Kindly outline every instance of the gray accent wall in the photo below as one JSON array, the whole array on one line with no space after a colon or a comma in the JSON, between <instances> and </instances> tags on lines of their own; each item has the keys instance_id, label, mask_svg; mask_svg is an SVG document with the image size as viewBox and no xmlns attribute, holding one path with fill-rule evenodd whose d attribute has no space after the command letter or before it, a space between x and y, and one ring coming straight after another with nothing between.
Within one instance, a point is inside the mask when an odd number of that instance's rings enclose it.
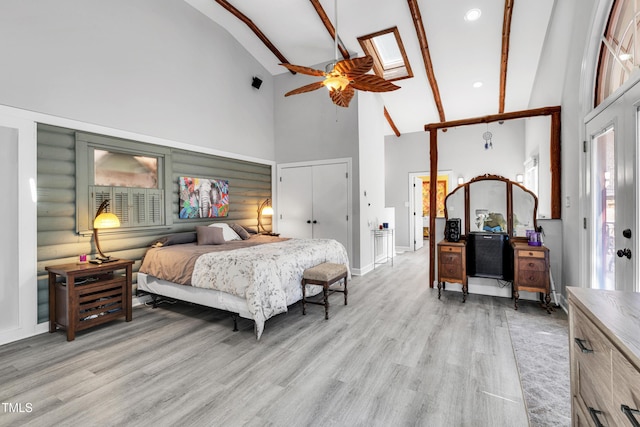
<instances>
[{"instance_id":1,"label":"gray accent wall","mask_svg":"<svg viewBox=\"0 0 640 427\"><path fill-rule=\"evenodd\" d=\"M101 246L104 252L115 257L135 260L134 277L140 266L142 257L152 241L164 235L177 232L194 231L196 225L206 225L216 221L233 222L256 228L258 205L271 195L272 174L270 165L250 162L173 148L171 152L172 182L168 184L172 190L172 211L167 214L173 215L173 223L170 227L131 231L100 232ZM40 124L37 134L38 142L37 175L38 189L37 253L38 271L38 315L40 323L48 319L48 288L45 266L78 261L79 254L96 254L96 249L92 236L78 235L75 231L76 200L75 158L75 130ZM229 180L230 213L228 217L217 219L184 220L178 218L179 206L178 176L188 176L225 179ZM269 229L271 219L265 216L264 222Z\"/></svg>"}]
</instances>

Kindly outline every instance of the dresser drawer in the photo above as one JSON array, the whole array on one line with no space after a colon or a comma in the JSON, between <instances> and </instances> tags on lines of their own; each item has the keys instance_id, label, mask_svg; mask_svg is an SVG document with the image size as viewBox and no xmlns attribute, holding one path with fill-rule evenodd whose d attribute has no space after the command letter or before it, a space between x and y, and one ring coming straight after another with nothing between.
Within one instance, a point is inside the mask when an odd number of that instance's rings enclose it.
<instances>
[{"instance_id":1,"label":"dresser drawer","mask_svg":"<svg viewBox=\"0 0 640 427\"><path fill-rule=\"evenodd\" d=\"M544 259L535 258L519 257L518 260L518 269L521 271L534 271L545 272L547 271L546 267L546 263Z\"/></svg>"},{"instance_id":2,"label":"dresser drawer","mask_svg":"<svg viewBox=\"0 0 640 427\"><path fill-rule=\"evenodd\" d=\"M612 356L612 364L613 374L612 378L613 388L613 403L618 424L616 425L631 425L627 417L621 409L621 405L625 405L634 410L640 410L640 372L621 354L614 349ZM640 413L635 412L634 417L640 423Z\"/></svg>"},{"instance_id":3,"label":"dresser drawer","mask_svg":"<svg viewBox=\"0 0 640 427\"><path fill-rule=\"evenodd\" d=\"M462 266L459 264L443 264L441 268L442 270L440 276L443 278L455 279L462 280Z\"/></svg>"},{"instance_id":4,"label":"dresser drawer","mask_svg":"<svg viewBox=\"0 0 640 427\"><path fill-rule=\"evenodd\" d=\"M450 253L444 252L440 254L440 262L443 264L461 264L462 260L461 254L459 253Z\"/></svg>"},{"instance_id":5,"label":"dresser drawer","mask_svg":"<svg viewBox=\"0 0 640 427\"><path fill-rule=\"evenodd\" d=\"M519 250L519 252L518 256L521 258L527 258L525 257L533 258L537 258L544 259L545 257L545 251L533 250Z\"/></svg>"},{"instance_id":6,"label":"dresser drawer","mask_svg":"<svg viewBox=\"0 0 640 427\"><path fill-rule=\"evenodd\" d=\"M525 288L538 288L546 292L547 287L546 284L546 271L524 271L520 270L518 274L518 286Z\"/></svg>"},{"instance_id":7,"label":"dresser drawer","mask_svg":"<svg viewBox=\"0 0 640 427\"><path fill-rule=\"evenodd\" d=\"M611 385L611 347L607 338L578 310L574 310L573 335L575 341L569 344L573 346L575 358L576 380L575 397L588 409L597 410L603 412L597 416L605 425L615 425L613 409L611 403L612 392ZM580 340L581 346L576 340Z\"/></svg>"},{"instance_id":8,"label":"dresser drawer","mask_svg":"<svg viewBox=\"0 0 640 427\"><path fill-rule=\"evenodd\" d=\"M461 254L463 248L459 246L441 246L440 248L441 254L448 253L454 253Z\"/></svg>"}]
</instances>

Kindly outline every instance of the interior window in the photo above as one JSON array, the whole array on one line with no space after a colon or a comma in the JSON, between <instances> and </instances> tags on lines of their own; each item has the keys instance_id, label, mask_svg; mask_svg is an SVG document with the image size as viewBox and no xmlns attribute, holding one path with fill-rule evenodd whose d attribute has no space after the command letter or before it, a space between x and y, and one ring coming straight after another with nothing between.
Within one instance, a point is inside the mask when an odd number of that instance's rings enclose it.
<instances>
[{"instance_id":1,"label":"interior window","mask_svg":"<svg viewBox=\"0 0 640 427\"><path fill-rule=\"evenodd\" d=\"M158 157L141 156L111 151L96 149L94 152L94 185L105 186L138 187L139 188L158 188Z\"/></svg>"},{"instance_id":2,"label":"interior window","mask_svg":"<svg viewBox=\"0 0 640 427\"><path fill-rule=\"evenodd\" d=\"M374 61L374 65L373 69L375 74L389 81L404 79L413 77L410 65L400 36L397 27L393 27L379 32L359 37L358 40L365 53L373 57Z\"/></svg>"}]
</instances>

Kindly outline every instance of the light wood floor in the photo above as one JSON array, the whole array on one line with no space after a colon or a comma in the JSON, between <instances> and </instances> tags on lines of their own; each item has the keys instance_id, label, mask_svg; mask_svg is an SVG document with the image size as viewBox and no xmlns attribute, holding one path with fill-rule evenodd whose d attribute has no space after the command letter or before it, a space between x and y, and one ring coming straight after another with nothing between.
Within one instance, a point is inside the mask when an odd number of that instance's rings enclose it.
<instances>
[{"instance_id":1,"label":"light wood floor","mask_svg":"<svg viewBox=\"0 0 640 427\"><path fill-rule=\"evenodd\" d=\"M302 316L300 303L291 307L289 312L268 321L261 341L255 341L252 322L240 319L240 332L232 332L232 323L227 313L180 303L155 309L148 307L134 308L134 319L130 324L121 320L79 333L74 342L66 342L64 332L49 333L0 347L0 401L32 408L31 412L10 413L0 405L0 425L67 426L87 425L196 426L526 426L528 422L505 315L513 307L510 299L470 295L463 305L460 293L444 292L442 300L437 300L437 289L428 289L428 250L398 255L393 267L387 264L349 283L349 306L342 305L342 294L331 295L330 319L325 321L322 306L307 306L307 316ZM539 309L523 301L520 312Z\"/></svg>"}]
</instances>

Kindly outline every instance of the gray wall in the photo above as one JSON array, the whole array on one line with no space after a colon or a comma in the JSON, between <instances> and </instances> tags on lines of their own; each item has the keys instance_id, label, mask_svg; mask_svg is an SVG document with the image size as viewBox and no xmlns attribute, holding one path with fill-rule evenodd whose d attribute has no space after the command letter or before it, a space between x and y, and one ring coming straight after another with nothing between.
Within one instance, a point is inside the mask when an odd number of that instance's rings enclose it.
<instances>
[{"instance_id":1,"label":"gray wall","mask_svg":"<svg viewBox=\"0 0 640 427\"><path fill-rule=\"evenodd\" d=\"M54 2L31 0L3 0L0 9L0 38L3 42L0 58L0 104L204 147L270 160L275 157L273 93L273 77L224 30L182 0L58 0ZM253 75L261 75L264 81L260 91L250 87Z\"/></svg>"},{"instance_id":2,"label":"gray wall","mask_svg":"<svg viewBox=\"0 0 640 427\"><path fill-rule=\"evenodd\" d=\"M38 301L39 321L45 321L48 317L48 287L45 266L77 261L79 254L96 254L96 248L92 236L82 236L75 233L75 135L73 130L40 124L38 128L38 246L37 250L38 272ZM103 251L116 257L135 260L134 272L138 271L143 255L151 242L162 235L184 231L194 231L196 225L206 225L212 223L213 219L193 220L178 219L179 199L178 176L187 176L219 178L229 180L230 211L228 216L218 220L256 227L258 207L263 200L271 195L271 166L176 149L171 149L172 182L167 184L172 190L172 207L173 225L169 228L108 234L100 233L100 240ZM265 218L265 224L269 229L270 219Z\"/></svg>"},{"instance_id":3,"label":"gray wall","mask_svg":"<svg viewBox=\"0 0 640 427\"><path fill-rule=\"evenodd\" d=\"M523 172L524 152L524 120L512 120L500 125L496 123L489 126L489 130L493 135L493 149L485 150L482 136L487 130L486 124L460 127L438 132L438 171L451 171L450 189L456 188L458 176L463 176L466 181L476 176L486 174L497 174L515 181L515 174ZM396 245L402 247L410 247L410 217L408 204L409 200L409 172L429 172L430 166L429 132L418 132L404 135L398 138L394 136L387 136L385 146L386 194L386 205L396 209Z\"/></svg>"},{"instance_id":4,"label":"gray wall","mask_svg":"<svg viewBox=\"0 0 640 427\"><path fill-rule=\"evenodd\" d=\"M360 268L359 243L360 210L358 201L359 175L359 157L358 108L359 104L358 93L354 96L348 108L335 106L331 101L325 87L315 91L287 97L280 95L275 97L274 104L276 152L275 159L277 163L286 163L343 158L352 158L352 207L353 217L352 230L353 254L352 267ZM276 94L283 94L293 89L320 79L299 74L293 75L289 72L276 76L274 80ZM311 68L324 69L325 64L319 64Z\"/></svg>"}]
</instances>

